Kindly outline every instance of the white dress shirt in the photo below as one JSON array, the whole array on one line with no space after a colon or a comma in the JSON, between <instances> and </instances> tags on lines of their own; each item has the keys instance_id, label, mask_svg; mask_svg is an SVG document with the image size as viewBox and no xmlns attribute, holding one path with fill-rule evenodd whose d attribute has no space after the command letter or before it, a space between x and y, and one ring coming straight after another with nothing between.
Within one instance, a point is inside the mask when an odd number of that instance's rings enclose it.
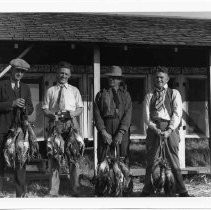
<instances>
[{"instance_id":1,"label":"white dress shirt","mask_svg":"<svg viewBox=\"0 0 211 210\"><path fill-rule=\"evenodd\" d=\"M64 96L65 110L70 111L74 111L78 108L83 107L83 104L80 92L79 92L78 88L75 87L67 83L64 86ZM60 85L58 84L54 86L53 86L48 89L44 99L44 103L42 107L44 109L49 109L50 111L55 112L59 111L59 108L57 103L59 91L60 91Z\"/></svg>"},{"instance_id":2,"label":"white dress shirt","mask_svg":"<svg viewBox=\"0 0 211 210\"><path fill-rule=\"evenodd\" d=\"M158 119L170 120L169 129L170 127L173 131L174 130L179 126L181 120L182 114L182 99L180 94L178 90L174 89L171 90L173 90L172 97L172 102L173 106L172 109L173 113L172 117L170 117L164 103L163 106L161 110L160 111L156 111L155 116ZM153 90L146 94L144 102L144 108L143 112L144 116L144 121L148 127L153 128L153 129L156 128L156 124L150 119L150 102L154 92ZM165 97L168 86L167 83L164 87L165 88L164 99Z\"/></svg>"},{"instance_id":3,"label":"white dress shirt","mask_svg":"<svg viewBox=\"0 0 211 210\"><path fill-rule=\"evenodd\" d=\"M20 81L17 81L17 85L14 81L11 81L11 85L13 90L14 89L16 84L18 89L20 86Z\"/></svg>"}]
</instances>

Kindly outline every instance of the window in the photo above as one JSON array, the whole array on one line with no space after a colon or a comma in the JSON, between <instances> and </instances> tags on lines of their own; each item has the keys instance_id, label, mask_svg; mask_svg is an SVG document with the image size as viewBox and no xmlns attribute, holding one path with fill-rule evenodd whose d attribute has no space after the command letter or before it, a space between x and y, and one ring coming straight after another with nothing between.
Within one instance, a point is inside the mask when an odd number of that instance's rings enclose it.
<instances>
[{"instance_id":1,"label":"window","mask_svg":"<svg viewBox=\"0 0 211 210\"><path fill-rule=\"evenodd\" d=\"M204 78L187 78L186 89L186 90L187 112L185 112L185 116L187 128L187 134L189 134L208 135L208 123L207 102L207 80Z\"/></svg>"}]
</instances>

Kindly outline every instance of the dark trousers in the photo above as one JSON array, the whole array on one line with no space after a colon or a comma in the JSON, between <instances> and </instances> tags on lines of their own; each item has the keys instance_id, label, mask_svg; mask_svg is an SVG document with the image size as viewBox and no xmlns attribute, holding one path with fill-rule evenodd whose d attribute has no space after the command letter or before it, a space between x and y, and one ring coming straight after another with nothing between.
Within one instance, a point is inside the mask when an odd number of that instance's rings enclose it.
<instances>
[{"instance_id":1,"label":"dark trousers","mask_svg":"<svg viewBox=\"0 0 211 210\"><path fill-rule=\"evenodd\" d=\"M183 182L183 179L181 173L178 154L179 142L179 137L177 132L173 131L170 136L167 140L165 146L165 152L167 161L172 170L172 172L174 175L176 186L176 193L183 193L187 192L187 191ZM152 193L153 191L153 187L151 181L152 166L157 158L157 152L160 142L160 138L152 129L148 128L147 133L146 145L147 147L147 165L145 179L145 184L143 190L144 193ZM167 125L164 124L164 129Z\"/></svg>"},{"instance_id":2,"label":"dark trousers","mask_svg":"<svg viewBox=\"0 0 211 210\"><path fill-rule=\"evenodd\" d=\"M16 190L16 197L24 197L26 192L26 172L25 165L21 168L18 163L17 163L14 173L15 182Z\"/></svg>"},{"instance_id":3,"label":"dark trousers","mask_svg":"<svg viewBox=\"0 0 211 210\"><path fill-rule=\"evenodd\" d=\"M26 191L26 173L25 166L24 166L21 168L17 162L16 165L14 172L14 176L16 189L16 197L22 197L25 195ZM6 139L6 134L0 134L0 188L1 192L3 189L3 183L5 167L4 153L3 152Z\"/></svg>"},{"instance_id":4,"label":"dark trousers","mask_svg":"<svg viewBox=\"0 0 211 210\"><path fill-rule=\"evenodd\" d=\"M105 158L108 155L114 155L114 146L112 143L111 146L110 146L104 142L104 141L100 133L98 135L98 162L102 162ZM127 158L129 150L129 134L130 133L126 132L123 137L121 144L116 147L117 157ZM118 118L112 119L109 118L104 120L105 128L106 126L106 131L114 138L118 131L119 126L120 122Z\"/></svg>"},{"instance_id":5,"label":"dark trousers","mask_svg":"<svg viewBox=\"0 0 211 210\"><path fill-rule=\"evenodd\" d=\"M0 134L0 189L1 193L3 191L3 187L4 173L5 163L3 151L4 147L5 139L5 134Z\"/></svg>"}]
</instances>

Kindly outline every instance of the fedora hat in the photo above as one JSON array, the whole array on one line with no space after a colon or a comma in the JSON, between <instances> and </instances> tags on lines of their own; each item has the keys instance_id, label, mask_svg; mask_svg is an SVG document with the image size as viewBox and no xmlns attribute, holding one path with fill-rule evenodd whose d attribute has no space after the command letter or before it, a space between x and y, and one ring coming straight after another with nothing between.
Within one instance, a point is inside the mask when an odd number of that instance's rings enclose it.
<instances>
[{"instance_id":1,"label":"fedora hat","mask_svg":"<svg viewBox=\"0 0 211 210\"><path fill-rule=\"evenodd\" d=\"M122 77L123 76L122 73L122 69L118 66L112 66L109 70L109 72L105 73L105 76L107 76L110 77L108 76L113 77Z\"/></svg>"}]
</instances>

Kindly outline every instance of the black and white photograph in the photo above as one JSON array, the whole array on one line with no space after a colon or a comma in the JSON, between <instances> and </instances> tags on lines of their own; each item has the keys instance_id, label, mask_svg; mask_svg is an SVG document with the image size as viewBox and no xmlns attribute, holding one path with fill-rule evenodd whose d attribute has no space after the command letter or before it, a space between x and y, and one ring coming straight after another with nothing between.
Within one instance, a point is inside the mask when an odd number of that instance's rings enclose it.
<instances>
[{"instance_id":1,"label":"black and white photograph","mask_svg":"<svg viewBox=\"0 0 211 210\"><path fill-rule=\"evenodd\" d=\"M129 203L141 203L135 208L143 208L141 202L173 201L172 209L182 201L197 203L203 207L202 197L207 202L211 194L211 142L210 138L211 102L211 7L204 11L164 11L115 11L71 11L47 11L0 11L0 201L10 198L21 203L33 199L33 206L29 206L34 209L41 199L48 202L57 203L61 199L82 203L84 208L90 208L89 203L98 202L97 208L104 208L99 203L119 202L120 206L115 203L115 208L129 208ZM66 208L74 208L70 205Z\"/></svg>"}]
</instances>

